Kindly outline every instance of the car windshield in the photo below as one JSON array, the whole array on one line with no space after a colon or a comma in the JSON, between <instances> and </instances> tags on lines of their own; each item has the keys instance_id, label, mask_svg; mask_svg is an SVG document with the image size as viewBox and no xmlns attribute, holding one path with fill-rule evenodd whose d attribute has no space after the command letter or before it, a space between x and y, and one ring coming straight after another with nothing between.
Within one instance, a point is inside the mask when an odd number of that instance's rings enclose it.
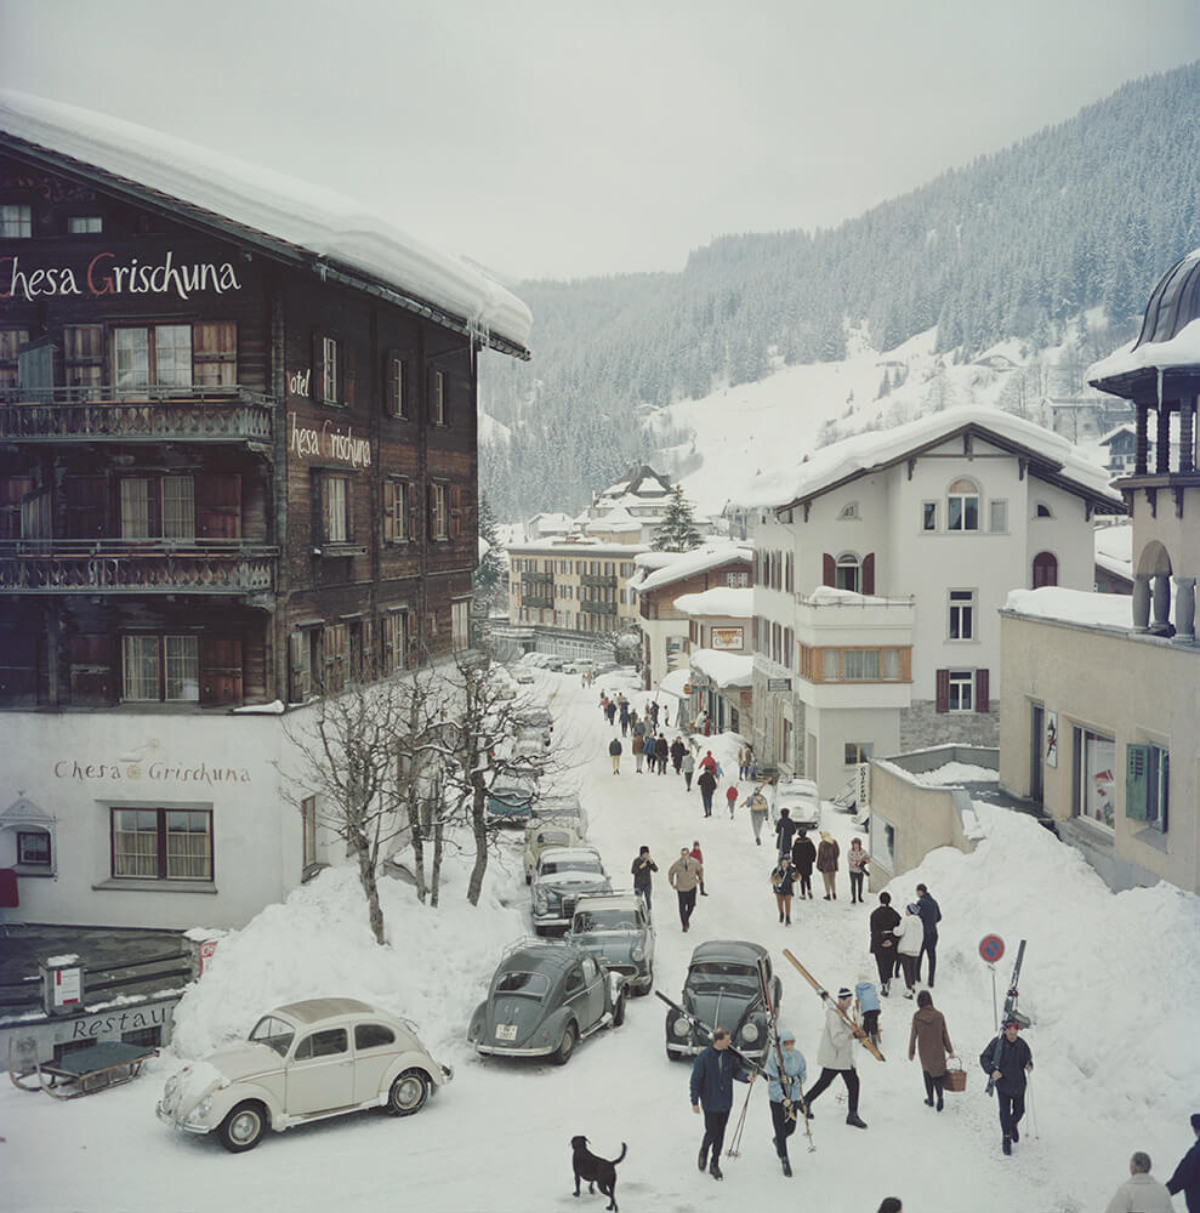
<instances>
[{"instance_id":1,"label":"car windshield","mask_svg":"<svg viewBox=\"0 0 1200 1213\"><path fill-rule=\"evenodd\" d=\"M709 961L690 966L688 984L692 986L721 984L729 984L731 980L736 984L750 984L758 986L758 974L756 969L750 966L731 962Z\"/></svg>"},{"instance_id":2,"label":"car windshield","mask_svg":"<svg viewBox=\"0 0 1200 1213\"><path fill-rule=\"evenodd\" d=\"M281 1056L286 1056L295 1034L290 1024L269 1015L260 1019L251 1032L249 1038L251 1042L262 1043L269 1046Z\"/></svg>"},{"instance_id":3,"label":"car windshield","mask_svg":"<svg viewBox=\"0 0 1200 1213\"><path fill-rule=\"evenodd\" d=\"M600 874L603 870L598 860L584 858L546 861L542 866L541 871L542 875L550 875L574 871Z\"/></svg>"},{"instance_id":4,"label":"car windshield","mask_svg":"<svg viewBox=\"0 0 1200 1213\"><path fill-rule=\"evenodd\" d=\"M586 933L602 931L626 931L638 929L634 910L628 909L603 909L605 910L581 911L574 917L573 930L579 933Z\"/></svg>"},{"instance_id":5,"label":"car windshield","mask_svg":"<svg viewBox=\"0 0 1200 1213\"><path fill-rule=\"evenodd\" d=\"M570 843L570 836L565 832L543 832L538 835L538 843L544 847L555 846L562 846Z\"/></svg>"},{"instance_id":6,"label":"car windshield","mask_svg":"<svg viewBox=\"0 0 1200 1213\"><path fill-rule=\"evenodd\" d=\"M494 993L498 994L519 995L537 999L544 998L549 990L549 982L546 976L540 973L533 973L522 971L509 971L500 974L496 981Z\"/></svg>"}]
</instances>

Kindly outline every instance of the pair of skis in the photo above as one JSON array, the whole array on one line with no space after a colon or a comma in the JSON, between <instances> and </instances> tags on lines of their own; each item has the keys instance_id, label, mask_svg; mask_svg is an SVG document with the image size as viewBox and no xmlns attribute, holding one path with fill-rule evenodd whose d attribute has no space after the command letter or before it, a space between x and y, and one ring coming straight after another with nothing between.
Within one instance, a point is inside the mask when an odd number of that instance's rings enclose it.
<instances>
[{"instance_id":1,"label":"pair of skis","mask_svg":"<svg viewBox=\"0 0 1200 1213\"><path fill-rule=\"evenodd\" d=\"M830 994L796 958L789 950L783 949L783 955L801 974L809 983L821 998L831 1006L850 1029L855 1039L879 1061L887 1060L878 1047L856 1021L838 1005L836 999L831 1000Z\"/></svg>"},{"instance_id":2,"label":"pair of skis","mask_svg":"<svg viewBox=\"0 0 1200 1213\"><path fill-rule=\"evenodd\" d=\"M1029 1021L1017 1012L1018 985L1026 943L1023 938L1019 945L1011 981L1007 992L1001 1021L989 1067L989 1077L985 1090L987 1095L992 1095L995 1087L994 1074L999 1065L1005 1038L1003 1025L1011 1020L1024 1021L1023 1026L1027 1026Z\"/></svg>"},{"instance_id":3,"label":"pair of skis","mask_svg":"<svg viewBox=\"0 0 1200 1213\"><path fill-rule=\"evenodd\" d=\"M768 1030L771 1049L775 1056L782 1093L782 1102L787 1118L793 1121L797 1119L797 1110L789 1094L791 1079L785 1068L784 1053L778 1027L778 1009L772 997L770 982L765 958L758 958L757 968L763 1002L768 1018ZM812 1138L811 1124L801 1088L798 1111L802 1114L809 1152L815 1152L816 1148Z\"/></svg>"}]
</instances>

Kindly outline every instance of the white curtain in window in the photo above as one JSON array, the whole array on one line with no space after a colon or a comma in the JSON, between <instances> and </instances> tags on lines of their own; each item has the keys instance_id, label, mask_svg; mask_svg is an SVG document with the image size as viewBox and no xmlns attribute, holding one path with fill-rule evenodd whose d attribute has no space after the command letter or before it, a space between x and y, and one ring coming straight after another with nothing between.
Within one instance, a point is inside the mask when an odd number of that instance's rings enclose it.
<instances>
[{"instance_id":1,"label":"white curtain in window","mask_svg":"<svg viewBox=\"0 0 1200 1213\"><path fill-rule=\"evenodd\" d=\"M199 700L198 641L196 636L165 636L164 642L166 665L166 677L165 698L170 701L186 701L195 702Z\"/></svg>"},{"instance_id":2,"label":"white curtain in window","mask_svg":"<svg viewBox=\"0 0 1200 1213\"><path fill-rule=\"evenodd\" d=\"M163 325L155 328L156 384L168 387L186 388L192 386L192 337L190 325Z\"/></svg>"},{"instance_id":3,"label":"white curtain in window","mask_svg":"<svg viewBox=\"0 0 1200 1213\"><path fill-rule=\"evenodd\" d=\"M210 848L210 816L207 812L189 811L167 811L166 816L167 846L167 878L206 880L211 879Z\"/></svg>"},{"instance_id":4,"label":"white curtain in window","mask_svg":"<svg viewBox=\"0 0 1200 1213\"><path fill-rule=\"evenodd\" d=\"M118 328L114 335L114 367L116 386L123 389L145 388L149 383L149 330L136 328Z\"/></svg>"},{"instance_id":5,"label":"white curtain in window","mask_svg":"<svg viewBox=\"0 0 1200 1213\"><path fill-rule=\"evenodd\" d=\"M167 476L162 482L163 536L167 538L177 538L189 539L195 537L194 484L191 476Z\"/></svg>"},{"instance_id":6,"label":"white curtain in window","mask_svg":"<svg viewBox=\"0 0 1200 1213\"><path fill-rule=\"evenodd\" d=\"M123 641L123 699L128 700L157 700L159 696L159 644L157 636L124 636Z\"/></svg>"},{"instance_id":7,"label":"white curtain in window","mask_svg":"<svg viewBox=\"0 0 1200 1213\"><path fill-rule=\"evenodd\" d=\"M149 481L143 478L123 478L120 483L121 517L121 537L128 539L150 538Z\"/></svg>"},{"instance_id":8,"label":"white curtain in window","mask_svg":"<svg viewBox=\"0 0 1200 1213\"><path fill-rule=\"evenodd\" d=\"M155 878L157 874L157 812L153 810L115 810L112 829L113 849L113 877Z\"/></svg>"}]
</instances>

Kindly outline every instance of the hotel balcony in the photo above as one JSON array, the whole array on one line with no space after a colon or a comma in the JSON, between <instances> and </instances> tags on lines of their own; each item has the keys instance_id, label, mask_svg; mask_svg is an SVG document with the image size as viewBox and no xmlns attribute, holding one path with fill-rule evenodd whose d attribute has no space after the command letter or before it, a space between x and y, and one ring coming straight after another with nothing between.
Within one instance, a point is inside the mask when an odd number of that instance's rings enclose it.
<instances>
[{"instance_id":1,"label":"hotel balcony","mask_svg":"<svg viewBox=\"0 0 1200 1213\"><path fill-rule=\"evenodd\" d=\"M199 541L58 540L0 542L0 595L61 595L84 594L118 595L189 594L245 596L273 593L278 547L231 540Z\"/></svg>"},{"instance_id":2,"label":"hotel balcony","mask_svg":"<svg viewBox=\"0 0 1200 1213\"><path fill-rule=\"evenodd\" d=\"M169 441L268 444L273 441L274 398L239 386L217 387L117 389L109 386L0 389L0 440L11 442L56 443L157 442Z\"/></svg>"}]
</instances>

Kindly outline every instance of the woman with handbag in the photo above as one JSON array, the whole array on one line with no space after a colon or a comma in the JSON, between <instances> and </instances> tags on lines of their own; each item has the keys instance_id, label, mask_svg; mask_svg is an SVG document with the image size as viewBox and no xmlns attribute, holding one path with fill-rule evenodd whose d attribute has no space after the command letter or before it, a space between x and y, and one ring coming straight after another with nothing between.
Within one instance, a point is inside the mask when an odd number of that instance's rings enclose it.
<instances>
[{"instance_id":1,"label":"woman with handbag","mask_svg":"<svg viewBox=\"0 0 1200 1213\"><path fill-rule=\"evenodd\" d=\"M943 1014L933 1006L932 997L928 990L922 990L917 997L918 1009L913 1015L908 1054L910 1062L919 1051L924 1080L927 1106L936 1106L938 1112L943 1111L943 1095L948 1057L955 1057Z\"/></svg>"},{"instance_id":2,"label":"woman with handbag","mask_svg":"<svg viewBox=\"0 0 1200 1213\"><path fill-rule=\"evenodd\" d=\"M780 857L771 872L770 880L776 897L780 923L791 925L791 907L796 871L788 857L785 855Z\"/></svg>"}]
</instances>

